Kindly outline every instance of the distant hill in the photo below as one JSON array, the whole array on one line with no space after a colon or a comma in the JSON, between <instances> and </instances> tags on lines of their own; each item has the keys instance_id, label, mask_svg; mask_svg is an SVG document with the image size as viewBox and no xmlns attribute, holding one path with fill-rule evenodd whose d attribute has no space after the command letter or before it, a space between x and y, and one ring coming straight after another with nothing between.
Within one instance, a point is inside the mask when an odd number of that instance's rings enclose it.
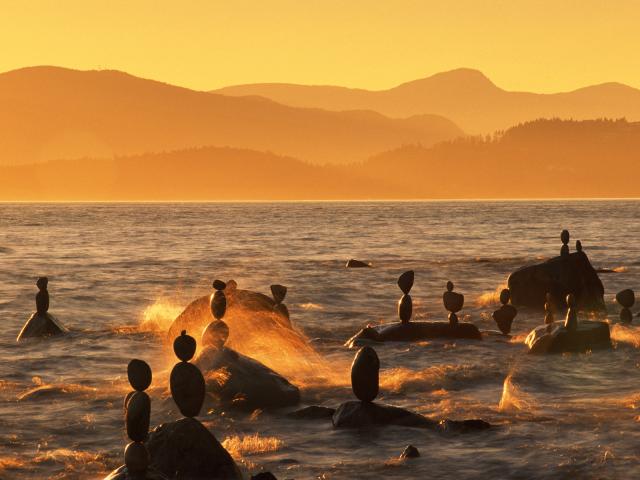
<instances>
[{"instance_id":1,"label":"distant hill","mask_svg":"<svg viewBox=\"0 0 640 480\"><path fill-rule=\"evenodd\" d=\"M497 136L459 139L429 147L409 145L374 156L367 161L345 166L317 166L292 158L242 149L210 147L105 159L58 160L34 165L0 167L0 200L286 200L534 198L640 197L640 163L637 159L640 148L640 123L607 120L585 121L539 120L514 127ZM505 218L505 226L513 219Z\"/></svg>"},{"instance_id":2,"label":"distant hill","mask_svg":"<svg viewBox=\"0 0 640 480\"><path fill-rule=\"evenodd\" d=\"M314 163L341 163L362 160L382 150L417 142L427 145L459 136L463 132L448 119L432 115L422 115L400 120L388 118L378 113L363 111L333 112L316 109L285 106L263 98L237 98L194 91L136 77L117 71L79 71L53 67L32 67L0 74L0 165L30 163L60 158L101 157L137 154L212 145L269 151L304 159Z\"/></svg>"},{"instance_id":3,"label":"distant hill","mask_svg":"<svg viewBox=\"0 0 640 480\"><path fill-rule=\"evenodd\" d=\"M300 107L314 107L337 111L359 109L372 110L391 117L405 117L425 113L441 115L452 120L468 133L483 134L505 129L519 123L540 118L587 119L625 117L630 120L640 120L640 90L616 82L592 86L565 93L543 94L505 91L494 84L481 72L469 69L458 69L400 85L387 90L372 91L331 86L310 86L287 84L256 84L233 86L220 89L214 92L232 96L257 95L285 104Z\"/></svg>"},{"instance_id":4,"label":"distant hill","mask_svg":"<svg viewBox=\"0 0 640 480\"><path fill-rule=\"evenodd\" d=\"M461 139L427 148L419 146L407 146L380 154L354 168L352 172L374 180L379 179L396 186L402 185L410 192L418 192L419 198L539 198L640 197L640 163L637 158L640 147L640 123L631 123L621 120L568 121L555 119L529 122L509 129L499 136Z\"/></svg>"},{"instance_id":5,"label":"distant hill","mask_svg":"<svg viewBox=\"0 0 640 480\"><path fill-rule=\"evenodd\" d=\"M315 166L292 158L242 149L206 147L162 153L153 153L109 159L88 159L58 160L37 164L0 167L0 201L183 201L228 200L299 200L390 198L400 196L401 190L395 189L382 179L366 179L343 167L331 166Z\"/></svg>"}]
</instances>

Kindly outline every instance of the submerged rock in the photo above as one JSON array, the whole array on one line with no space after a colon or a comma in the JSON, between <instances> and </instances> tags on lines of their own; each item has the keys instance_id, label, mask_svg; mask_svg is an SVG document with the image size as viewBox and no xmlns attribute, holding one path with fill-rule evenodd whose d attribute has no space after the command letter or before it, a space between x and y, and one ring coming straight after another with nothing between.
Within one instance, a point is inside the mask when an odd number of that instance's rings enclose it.
<instances>
[{"instance_id":1,"label":"submerged rock","mask_svg":"<svg viewBox=\"0 0 640 480\"><path fill-rule=\"evenodd\" d=\"M300 393L298 388L281 375L259 362L226 347L219 348L207 347L201 353L195 362L205 373L207 391L214 394L225 404L251 410L258 408L268 409L286 407L298 404L300 400Z\"/></svg>"},{"instance_id":2,"label":"submerged rock","mask_svg":"<svg viewBox=\"0 0 640 480\"><path fill-rule=\"evenodd\" d=\"M365 263L365 262L354 259L349 259L346 264L346 268L366 268L371 267L371 263Z\"/></svg>"},{"instance_id":3,"label":"submerged rock","mask_svg":"<svg viewBox=\"0 0 640 480\"><path fill-rule=\"evenodd\" d=\"M58 319L49 313L41 313L35 312L30 317L25 324L17 337L17 342L27 338L45 337L67 333L68 331L58 320Z\"/></svg>"},{"instance_id":4,"label":"submerged rock","mask_svg":"<svg viewBox=\"0 0 640 480\"><path fill-rule=\"evenodd\" d=\"M418 450L415 446L411 445L407 445L403 451L400 456L401 459L412 458L416 458L420 457L420 454Z\"/></svg>"},{"instance_id":5,"label":"submerged rock","mask_svg":"<svg viewBox=\"0 0 640 480\"><path fill-rule=\"evenodd\" d=\"M301 419L313 419L311 420L320 419L331 418L334 414L337 409L323 406L318 406L312 405L295 411L288 414L288 417L292 418Z\"/></svg>"},{"instance_id":6,"label":"submerged rock","mask_svg":"<svg viewBox=\"0 0 640 480\"><path fill-rule=\"evenodd\" d=\"M479 330L474 324L463 322L459 322L452 326L450 322L413 322L403 323L384 324L376 326L368 326L358 332L345 343L350 347L373 341L377 342L396 341L417 341L429 339L443 338L458 339L469 339L480 340L482 336Z\"/></svg>"},{"instance_id":7,"label":"submerged rock","mask_svg":"<svg viewBox=\"0 0 640 480\"><path fill-rule=\"evenodd\" d=\"M398 407L369 402L363 402L354 400L342 403L335 412L332 419L333 426L337 428L355 428L378 425L396 425L423 428L437 428L438 422L412 412Z\"/></svg>"},{"instance_id":8,"label":"submerged rock","mask_svg":"<svg viewBox=\"0 0 640 480\"><path fill-rule=\"evenodd\" d=\"M192 418L184 418L177 421L162 424L150 432L146 445L151 457L151 467L161 472L168 477L180 479L243 479L240 471L231 456L222 446L211 432L197 420Z\"/></svg>"},{"instance_id":9,"label":"submerged rock","mask_svg":"<svg viewBox=\"0 0 640 480\"><path fill-rule=\"evenodd\" d=\"M580 308L592 310L605 310L603 285L587 256L583 251L579 251L555 257L542 263L524 267L512 273L508 279L508 287L510 291L512 303L517 306L526 306L538 308L543 308L547 293L549 293L555 305L563 306L566 295L573 294L576 300L576 305Z\"/></svg>"},{"instance_id":10,"label":"submerged rock","mask_svg":"<svg viewBox=\"0 0 640 480\"><path fill-rule=\"evenodd\" d=\"M566 328L564 321L556 321L550 324L539 326L530 332L525 341L526 344L529 348L530 353L540 354L545 353L584 352L589 350L606 349L612 347L610 337L609 324L605 322L591 321L581 321L576 324L575 330L571 331Z\"/></svg>"}]
</instances>

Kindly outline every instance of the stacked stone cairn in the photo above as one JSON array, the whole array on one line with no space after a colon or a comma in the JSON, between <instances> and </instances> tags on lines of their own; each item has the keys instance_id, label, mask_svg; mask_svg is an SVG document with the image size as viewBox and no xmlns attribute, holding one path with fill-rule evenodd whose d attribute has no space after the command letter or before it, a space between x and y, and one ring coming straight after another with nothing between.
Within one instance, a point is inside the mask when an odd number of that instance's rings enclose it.
<instances>
[{"instance_id":1,"label":"stacked stone cairn","mask_svg":"<svg viewBox=\"0 0 640 480\"><path fill-rule=\"evenodd\" d=\"M128 393L125 399L125 423L127 435L133 441L125 447L125 464L130 475L137 475L143 477L150 463L150 456L144 444L148 436L150 420L150 399L145 390L150 386L152 379L152 373L148 364L142 360L134 359L129 362L127 369L128 379L134 390Z\"/></svg>"},{"instance_id":2,"label":"stacked stone cairn","mask_svg":"<svg viewBox=\"0 0 640 480\"><path fill-rule=\"evenodd\" d=\"M622 310L620 312L620 318L621 322L626 323L632 323L633 315L630 309L635 303L635 295L633 290L629 289L626 289L621 291L616 294L616 301L622 306Z\"/></svg>"},{"instance_id":3,"label":"stacked stone cairn","mask_svg":"<svg viewBox=\"0 0 640 480\"><path fill-rule=\"evenodd\" d=\"M205 396L205 381L203 376L199 369L193 364L188 362L195 356L196 348L196 340L183 330L180 335L174 340L173 347L175 353L180 361L173 368L170 375L170 390L173 398L180 411L185 417L192 418L198 416L204 402Z\"/></svg>"},{"instance_id":4,"label":"stacked stone cairn","mask_svg":"<svg viewBox=\"0 0 640 480\"><path fill-rule=\"evenodd\" d=\"M452 328L453 327L457 326L459 322L457 314L462 308L464 304L464 295L453 291L455 285L450 281L448 281L446 286L447 290L443 293L443 302L446 309L450 312L448 316L449 324Z\"/></svg>"},{"instance_id":5,"label":"stacked stone cairn","mask_svg":"<svg viewBox=\"0 0 640 480\"><path fill-rule=\"evenodd\" d=\"M412 299L409 294L414 282L414 271L410 270L402 274L399 278L397 283L403 294L398 303L398 314L402 324L406 324L411 320L412 314Z\"/></svg>"},{"instance_id":6,"label":"stacked stone cairn","mask_svg":"<svg viewBox=\"0 0 640 480\"><path fill-rule=\"evenodd\" d=\"M568 256L570 252L568 244L570 240L570 234L568 230L564 229L561 233L561 238L560 236L563 246L562 244L560 255L563 256Z\"/></svg>"},{"instance_id":7,"label":"stacked stone cairn","mask_svg":"<svg viewBox=\"0 0 640 480\"><path fill-rule=\"evenodd\" d=\"M513 321L517 314L517 310L513 305L509 304L510 300L510 293L509 289L503 289L500 294L501 307L497 310L493 312L492 316L501 332L507 336L510 332Z\"/></svg>"},{"instance_id":8,"label":"stacked stone cairn","mask_svg":"<svg viewBox=\"0 0 640 480\"><path fill-rule=\"evenodd\" d=\"M210 309L215 320L206 326L202 335L202 345L204 348L209 347L213 347L219 350L223 348L229 336L229 329L226 323L222 320L226 312L226 297L224 291L227 285L220 280L216 280L212 283L215 291L210 298Z\"/></svg>"}]
</instances>

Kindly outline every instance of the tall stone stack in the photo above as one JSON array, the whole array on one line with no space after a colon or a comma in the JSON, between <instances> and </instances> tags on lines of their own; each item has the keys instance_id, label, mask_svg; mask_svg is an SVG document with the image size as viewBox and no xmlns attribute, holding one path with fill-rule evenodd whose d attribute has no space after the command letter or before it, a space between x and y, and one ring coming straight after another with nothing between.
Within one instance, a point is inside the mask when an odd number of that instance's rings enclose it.
<instances>
[{"instance_id":1,"label":"tall stone stack","mask_svg":"<svg viewBox=\"0 0 640 480\"><path fill-rule=\"evenodd\" d=\"M376 352L371 346L363 346L356 354L353 361L351 369L351 377L352 389L356 397L363 403L371 403L377 396L379 392L379 376L380 362Z\"/></svg>"},{"instance_id":2,"label":"tall stone stack","mask_svg":"<svg viewBox=\"0 0 640 480\"><path fill-rule=\"evenodd\" d=\"M544 323L548 325L554 323L555 319L554 313L555 311L554 306L552 301L552 297L550 293L546 293L545 300L544 308L545 312Z\"/></svg>"},{"instance_id":3,"label":"tall stone stack","mask_svg":"<svg viewBox=\"0 0 640 480\"><path fill-rule=\"evenodd\" d=\"M410 322L412 315L412 299L409 294L414 282L414 270L409 270L411 271L404 272L399 278L397 283L403 294L398 303L398 313L401 323L406 324Z\"/></svg>"},{"instance_id":4,"label":"tall stone stack","mask_svg":"<svg viewBox=\"0 0 640 480\"><path fill-rule=\"evenodd\" d=\"M566 302L568 307L564 325L567 331L572 332L577 330L578 319L577 315L578 315L575 303L575 298L573 294L568 294L566 298Z\"/></svg>"},{"instance_id":5,"label":"tall stone stack","mask_svg":"<svg viewBox=\"0 0 640 480\"><path fill-rule=\"evenodd\" d=\"M568 256L570 252L568 244L570 240L570 234L568 230L564 229L561 233L560 237L563 245L562 244L560 255L563 256Z\"/></svg>"},{"instance_id":6,"label":"tall stone stack","mask_svg":"<svg viewBox=\"0 0 640 480\"><path fill-rule=\"evenodd\" d=\"M448 316L449 324L452 328L453 327L457 326L459 322L457 314L462 308L464 304L464 295L453 291L454 289L454 285L451 281L447 281L446 290L443 295L443 302L446 309L450 312Z\"/></svg>"},{"instance_id":7,"label":"tall stone stack","mask_svg":"<svg viewBox=\"0 0 640 480\"><path fill-rule=\"evenodd\" d=\"M626 289L621 291L616 294L616 301L622 306L622 310L620 312L620 318L621 322L626 323L632 323L633 315L630 309L635 303L635 295L633 290L629 289Z\"/></svg>"},{"instance_id":8,"label":"tall stone stack","mask_svg":"<svg viewBox=\"0 0 640 480\"><path fill-rule=\"evenodd\" d=\"M506 335L510 333L513 321L517 314L517 310L513 305L509 304L510 300L510 293L509 289L502 289L500 296L501 307L498 310L494 311L492 316L501 332Z\"/></svg>"},{"instance_id":9,"label":"tall stone stack","mask_svg":"<svg viewBox=\"0 0 640 480\"><path fill-rule=\"evenodd\" d=\"M188 362L195 356L196 348L196 340L183 330L180 335L174 341L173 348L176 355L180 361L173 368L170 375L170 388L173 399L181 413L188 418L192 418L198 416L202 407L205 397L205 381L203 376L199 369L193 364Z\"/></svg>"},{"instance_id":10,"label":"tall stone stack","mask_svg":"<svg viewBox=\"0 0 640 480\"><path fill-rule=\"evenodd\" d=\"M214 320L205 327L202 336L202 348L212 347L218 350L223 348L229 336L229 329L227 324L222 320L226 312L226 297L224 291L226 287L225 283L219 280L214 280L213 285L215 291L210 298L210 308Z\"/></svg>"},{"instance_id":11,"label":"tall stone stack","mask_svg":"<svg viewBox=\"0 0 640 480\"><path fill-rule=\"evenodd\" d=\"M142 360L134 359L129 362L127 369L128 379L134 390L127 395L125 401L125 424L127 434L131 441L125 448L125 463L129 475L144 478L144 474L151 463L149 454L144 443L148 436L150 421L150 399L145 390L150 386L152 379L152 372L148 364Z\"/></svg>"},{"instance_id":12,"label":"tall stone stack","mask_svg":"<svg viewBox=\"0 0 640 480\"><path fill-rule=\"evenodd\" d=\"M287 292L287 287L279 284L275 284L270 286L271 291L275 302L274 311L282 316L288 320L290 319L289 312L287 306L283 302L286 296Z\"/></svg>"}]
</instances>

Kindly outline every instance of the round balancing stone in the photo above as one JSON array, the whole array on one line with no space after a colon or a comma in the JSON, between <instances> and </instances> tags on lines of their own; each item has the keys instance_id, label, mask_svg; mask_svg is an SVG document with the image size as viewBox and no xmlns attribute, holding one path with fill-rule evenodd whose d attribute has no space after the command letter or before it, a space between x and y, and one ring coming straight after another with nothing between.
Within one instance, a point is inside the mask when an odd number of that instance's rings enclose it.
<instances>
[{"instance_id":1,"label":"round balancing stone","mask_svg":"<svg viewBox=\"0 0 640 480\"><path fill-rule=\"evenodd\" d=\"M127 434L130 439L135 442L141 442L145 441L148 435L150 420L150 397L144 392L140 391L136 391L129 399L126 405L125 421Z\"/></svg>"},{"instance_id":2,"label":"round balancing stone","mask_svg":"<svg viewBox=\"0 0 640 480\"><path fill-rule=\"evenodd\" d=\"M215 279L212 285L215 290L220 291L224 290L226 287L226 283L218 279Z\"/></svg>"},{"instance_id":3,"label":"round balancing stone","mask_svg":"<svg viewBox=\"0 0 640 480\"><path fill-rule=\"evenodd\" d=\"M380 364L379 359L373 347L365 346L356 353L351 369L351 377L352 389L356 397L363 402L371 402L377 397L379 390L379 372Z\"/></svg>"},{"instance_id":4,"label":"round balancing stone","mask_svg":"<svg viewBox=\"0 0 640 480\"><path fill-rule=\"evenodd\" d=\"M150 456L144 444L137 442L130 442L125 448L125 464L130 473L140 473L145 471L148 467L150 463Z\"/></svg>"},{"instance_id":5,"label":"round balancing stone","mask_svg":"<svg viewBox=\"0 0 640 480\"><path fill-rule=\"evenodd\" d=\"M132 387L137 391L144 391L149 387L152 381L152 372L150 366L145 361L137 359L132 359L129 363L127 369L128 380Z\"/></svg>"},{"instance_id":6,"label":"round balancing stone","mask_svg":"<svg viewBox=\"0 0 640 480\"><path fill-rule=\"evenodd\" d=\"M405 272L399 277L397 284L404 294L409 294L414 282L414 270L409 271Z\"/></svg>"},{"instance_id":7,"label":"round balancing stone","mask_svg":"<svg viewBox=\"0 0 640 480\"><path fill-rule=\"evenodd\" d=\"M634 305L635 301L635 295L633 290L629 289L626 289L621 291L616 294L616 301L622 306L628 309Z\"/></svg>"},{"instance_id":8,"label":"round balancing stone","mask_svg":"<svg viewBox=\"0 0 640 480\"><path fill-rule=\"evenodd\" d=\"M213 294L211 295L210 304L212 314L215 318L219 320L223 318L226 312L227 303L225 294L222 290L218 290Z\"/></svg>"},{"instance_id":9,"label":"round balancing stone","mask_svg":"<svg viewBox=\"0 0 640 480\"><path fill-rule=\"evenodd\" d=\"M276 304L279 304L283 302L286 296L287 292L287 287L286 287L282 285L275 284L270 286L270 288Z\"/></svg>"},{"instance_id":10,"label":"round balancing stone","mask_svg":"<svg viewBox=\"0 0 640 480\"><path fill-rule=\"evenodd\" d=\"M410 321L412 314L412 300L410 294L406 294L401 297L398 303L398 313L399 317L404 324Z\"/></svg>"},{"instance_id":11,"label":"round balancing stone","mask_svg":"<svg viewBox=\"0 0 640 480\"><path fill-rule=\"evenodd\" d=\"M564 229L565 230L562 230L560 238L561 238L561 242L565 245L566 245L569 243L570 239L570 234L568 230Z\"/></svg>"},{"instance_id":12,"label":"round balancing stone","mask_svg":"<svg viewBox=\"0 0 640 480\"><path fill-rule=\"evenodd\" d=\"M500 294L500 304L501 302L504 306L505 305L509 302L510 298L510 293L509 289L503 289Z\"/></svg>"},{"instance_id":13,"label":"round balancing stone","mask_svg":"<svg viewBox=\"0 0 640 480\"><path fill-rule=\"evenodd\" d=\"M194 338L189 335L187 335L186 330L183 330L180 336L176 337L174 341L173 346L174 352L179 359L187 363L195 354L196 350L196 342Z\"/></svg>"},{"instance_id":14,"label":"round balancing stone","mask_svg":"<svg viewBox=\"0 0 640 480\"><path fill-rule=\"evenodd\" d=\"M220 320L209 323L205 328L202 335L201 343L204 348L209 347L220 349L225 345L229 335L229 330L228 325L223 321Z\"/></svg>"},{"instance_id":15,"label":"round balancing stone","mask_svg":"<svg viewBox=\"0 0 640 480\"><path fill-rule=\"evenodd\" d=\"M193 417L198 416L202 407L205 396L205 382L202 374L196 366L187 362L181 362L176 364L172 370L170 377L170 388L173 398L181 413L186 417Z\"/></svg>"}]
</instances>

